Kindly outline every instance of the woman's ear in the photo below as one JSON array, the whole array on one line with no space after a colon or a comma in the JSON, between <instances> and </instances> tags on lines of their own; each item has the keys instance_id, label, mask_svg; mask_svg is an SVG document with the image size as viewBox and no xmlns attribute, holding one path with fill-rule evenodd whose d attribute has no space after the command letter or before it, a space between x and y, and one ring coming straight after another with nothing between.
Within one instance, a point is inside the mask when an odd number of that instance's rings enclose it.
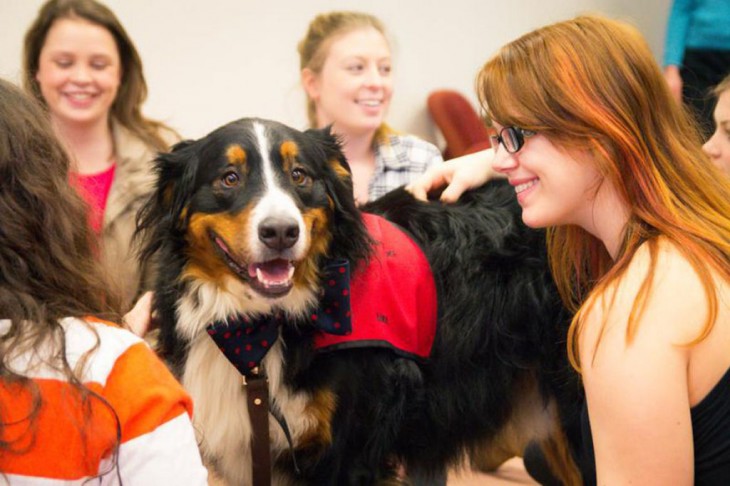
<instances>
[{"instance_id":1,"label":"woman's ear","mask_svg":"<svg viewBox=\"0 0 730 486\"><path fill-rule=\"evenodd\" d=\"M307 95L310 99L314 101L318 100L319 96L319 80L318 75L308 68L301 69L301 83Z\"/></svg>"}]
</instances>

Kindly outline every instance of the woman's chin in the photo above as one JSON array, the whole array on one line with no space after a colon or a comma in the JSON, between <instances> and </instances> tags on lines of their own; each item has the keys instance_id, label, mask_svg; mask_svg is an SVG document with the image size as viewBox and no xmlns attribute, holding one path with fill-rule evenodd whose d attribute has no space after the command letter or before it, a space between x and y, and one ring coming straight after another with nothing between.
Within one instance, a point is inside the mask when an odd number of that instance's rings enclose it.
<instances>
[{"instance_id":1,"label":"woman's chin","mask_svg":"<svg viewBox=\"0 0 730 486\"><path fill-rule=\"evenodd\" d=\"M531 228L543 228L554 224L548 221L536 211L533 209L527 209L523 208L522 217L523 223L527 226Z\"/></svg>"}]
</instances>

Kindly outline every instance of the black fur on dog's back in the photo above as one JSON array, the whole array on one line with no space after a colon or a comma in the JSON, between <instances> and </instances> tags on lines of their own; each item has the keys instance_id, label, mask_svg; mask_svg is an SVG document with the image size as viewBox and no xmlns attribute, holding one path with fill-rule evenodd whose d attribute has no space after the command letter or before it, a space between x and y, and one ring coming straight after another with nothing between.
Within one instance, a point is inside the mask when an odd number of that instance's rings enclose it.
<instances>
[{"instance_id":1,"label":"black fur on dog's back","mask_svg":"<svg viewBox=\"0 0 730 486\"><path fill-rule=\"evenodd\" d=\"M439 324L431 358L423 367L425 393L423 410L411 410L406 415L400 453L411 463L427 470L454 459L457 451L470 441L478 442L497 434L512 412L517 385L525 374L533 374L543 397L561 397L559 407L567 421L574 421L579 387L566 359L565 342L569 317L562 304L548 269L544 231L527 228L521 221L521 213L512 188L504 181L494 181L479 189L465 193L456 205L417 201L403 189L398 189L365 206L362 210L381 215L405 229L424 250L435 276L439 301Z\"/></svg>"}]
</instances>

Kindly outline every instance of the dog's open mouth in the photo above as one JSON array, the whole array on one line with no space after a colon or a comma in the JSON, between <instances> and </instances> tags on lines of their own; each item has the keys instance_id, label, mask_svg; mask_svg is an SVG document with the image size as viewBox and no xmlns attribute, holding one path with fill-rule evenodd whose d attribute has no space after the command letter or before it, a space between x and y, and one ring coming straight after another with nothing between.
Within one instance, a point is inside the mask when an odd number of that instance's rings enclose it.
<instances>
[{"instance_id":1,"label":"dog's open mouth","mask_svg":"<svg viewBox=\"0 0 730 486\"><path fill-rule=\"evenodd\" d=\"M212 233L211 238L227 264L239 277L249 283L252 289L266 297L279 297L284 295L292 289L295 266L293 261L279 258L266 261L246 264L236 259L222 238Z\"/></svg>"},{"instance_id":2,"label":"dog's open mouth","mask_svg":"<svg viewBox=\"0 0 730 486\"><path fill-rule=\"evenodd\" d=\"M253 263L248 265L248 274L250 278L249 282L253 288L264 295L277 296L285 294L292 288L293 284L292 279L295 267L291 261L283 259L275 259L269 261L258 263Z\"/></svg>"}]
</instances>

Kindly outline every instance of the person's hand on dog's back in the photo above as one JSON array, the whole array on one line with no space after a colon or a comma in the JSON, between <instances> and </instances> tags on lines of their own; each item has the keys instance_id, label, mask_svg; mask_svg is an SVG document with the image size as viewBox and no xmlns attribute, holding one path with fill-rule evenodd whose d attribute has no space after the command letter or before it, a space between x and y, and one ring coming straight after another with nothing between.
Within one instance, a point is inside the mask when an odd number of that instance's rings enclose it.
<instances>
[{"instance_id":1,"label":"person's hand on dog's back","mask_svg":"<svg viewBox=\"0 0 730 486\"><path fill-rule=\"evenodd\" d=\"M451 203L456 202L465 191L479 187L495 177L501 176L492 169L492 161L494 157L494 149L489 149L462 156L432 167L415 181L407 185L406 189L418 199L426 201L429 193L437 193L439 189L446 186L439 198L442 202Z\"/></svg>"}]
</instances>

